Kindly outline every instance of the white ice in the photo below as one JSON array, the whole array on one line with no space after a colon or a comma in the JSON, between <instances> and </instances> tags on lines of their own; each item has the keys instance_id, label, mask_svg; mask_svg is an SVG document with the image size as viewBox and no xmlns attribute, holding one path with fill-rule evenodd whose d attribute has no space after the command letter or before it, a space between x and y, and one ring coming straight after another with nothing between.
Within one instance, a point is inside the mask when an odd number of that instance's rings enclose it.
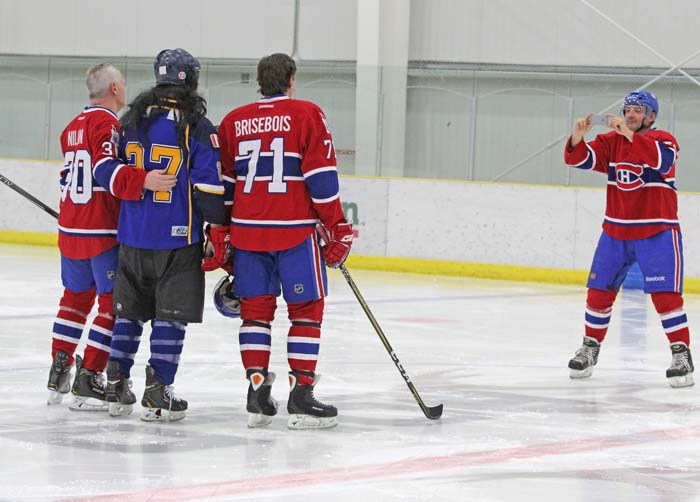
<instances>
[{"instance_id":1,"label":"white ice","mask_svg":"<svg viewBox=\"0 0 700 502\"><path fill-rule=\"evenodd\" d=\"M339 427L330 430L294 431L286 429L286 313L282 303L273 326L272 370L279 374L272 393L280 402L280 412L268 429L246 428L245 396L247 387L238 350L236 321L218 315L207 292L204 324L189 326L175 389L191 405L186 420L171 424L141 422L136 415L111 419L106 413L70 412L65 404L47 408L45 384L50 364L51 329L61 291L58 254L52 249L0 245L0 500L180 501L185 500L419 501L424 500L514 501L700 501L700 401L697 388L671 389L664 376L671 356L656 313L645 295L634 291L621 295L598 364L591 379L575 381L568 378L567 362L582 341L585 288L350 270L355 280L423 400L429 405L445 404L441 420L427 421L339 271L331 271L318 372L324 375L316 389L316 397L339 407ZM143 368L148 356L148 340L144 336L133 374L135 394L143 391ZM700 326L700 297L685 296L692 337ZM221 274L212 273L208 279L209 291Z\"/></svg>"}]
</instances>

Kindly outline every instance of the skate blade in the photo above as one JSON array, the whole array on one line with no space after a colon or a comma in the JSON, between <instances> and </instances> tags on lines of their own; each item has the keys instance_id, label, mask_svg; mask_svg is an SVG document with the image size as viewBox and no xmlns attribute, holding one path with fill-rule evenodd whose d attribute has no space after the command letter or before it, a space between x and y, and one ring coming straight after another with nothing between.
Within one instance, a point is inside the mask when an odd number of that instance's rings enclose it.
<instances>
[{"instance_id":1,"label":"skate blade","mask_svg":"<svg viewBox=\"0 0 700 502\"><path fill-rule=\"evenodd\" d=\"M186 411L173 411L165 409L149 408L143 408L140 419L147 422L158 421L168 422L177 421L184 419L186 415Z\"/></svg>"},{"instance_id":2,"label":"skate blade","mask_svg":"<svg viewBox=\"0 0 700 502\"><path fill-rule=\"evenodd\" d=\"M592 366L583 370L580 370L570 369L570 372L569 377L572 379L579 379L591 377L593 370Z\"/></svg>"},{"instance_id":3,"label":"skate blade","mask_svg":"<svg viewBox=\"0 0 700 502\"><path fill-rule=\"evenodd\" d=\"M287 425L289 429L301 430L312 429L322 429L335 427L338 424L337 417L317 417L309 415L299 414L290 414Z\"/></svg>"},{"instance_id":4,"label":"skate blade","mask_svg":"<svg viewBox=\"0 0 700 502\"><path fill-rule=\"evenodd\" d=\"M693 377L691 372L686 375L677 377L672 377L668 378L669 384L672 388L676 388L689 387L694 385Z\"/></svg>"},{"instance_id":5,"label":"skate blade","mask_svg":"<svg viewBox=\"0 0 700 502\"><path fill-rule=\"evenodd\" d=\"M133 405L129 404L124 404L116 402L111 402L108 406L108 411L109 415L113 417L122 416L126 416L131 414L133 410Z\"/></svg>"},{"instance_id":6,"label":"skate blade","mask_svg":"<svg viewBox=\"0 0 700 502\"><path fill-rule=\"evenodd\" d=\"M272 424L272 417L261 413L249 413L247 427L252 428L263 427Z\"/></svg>"},{"instance_id":7,"label":"skate blade","mask_svg":"<svg viewBox=\"0 0 700 502\"><path fill-rule=\"evenodd\" d=\"M47 400L47 404L48 406L52 406L57 405L61 403L63 399L64 393L59 392L54 390L49 390L49 392Z\"/></svg>"},{"instance_id":8,"label":"skate blade","mask_svg":"<svg viewBox=\"0 0 700 502\"><path fill-rule=\"evenodd\" d=\"M107 411L109 407L109 403L92 397L74 396L73 401L69 405L69 409L73 411Z\"/></svg>"}]
</instances>

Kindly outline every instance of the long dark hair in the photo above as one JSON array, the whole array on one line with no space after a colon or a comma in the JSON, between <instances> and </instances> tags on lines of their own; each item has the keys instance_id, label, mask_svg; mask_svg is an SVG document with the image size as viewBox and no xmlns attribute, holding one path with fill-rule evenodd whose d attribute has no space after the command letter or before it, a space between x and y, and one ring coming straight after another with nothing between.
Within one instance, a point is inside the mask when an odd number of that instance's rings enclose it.
<instances>
[{"instance_id":1,"label":"long dark hair","mask_svg":"<svg viewBox=\"0 0 700 502\"><path fill-rule=\"evenodd\" d=\"M185 132L188 125L193 126L202 118L206 116L207 110L206 100L197 93L195 88L189 85L157 85L141 93L130 103L129 108L121 118L122 134L135 133L136 135L141 127L148 135L148 129L153 116L147 113L148 107L174 108L180 112L175 115L175 123L179 145L183 150L187 150L188 146L185 140Z\"/></svg>"}]
</instances>

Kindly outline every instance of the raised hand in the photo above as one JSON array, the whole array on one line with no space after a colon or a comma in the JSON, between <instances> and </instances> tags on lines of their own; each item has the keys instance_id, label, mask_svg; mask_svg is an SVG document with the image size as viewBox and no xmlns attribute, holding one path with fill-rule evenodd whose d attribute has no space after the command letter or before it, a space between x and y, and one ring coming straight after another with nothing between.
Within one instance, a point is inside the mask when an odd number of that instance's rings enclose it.
<instances>
[{"instance_id":1,"label":"raised hand","mask_svg":"<svg viewBox=\"0 0 700 502\"><path fill-rule=\"evenodd\" d=\"M633 136L634 132L628 127L624 118L610 114L609 113L609 118L608 127L614 130L619 134L626 137L630 142L633 140Z\"/></svg>"},{"instance_id":2,"label":"raised hand","mask_svg":"<svg viewBox=\"0 0 700 502\"><path fill-rule=\"evenodd\" d=\"M593 115L593 113L588 113L585 117L579 118L575 121L573 131L571 137L571 145L574 146L580 142L584 138L585 134L589 132L593 126L591 122L591 118Z\"/></svg>"}]
</instances>

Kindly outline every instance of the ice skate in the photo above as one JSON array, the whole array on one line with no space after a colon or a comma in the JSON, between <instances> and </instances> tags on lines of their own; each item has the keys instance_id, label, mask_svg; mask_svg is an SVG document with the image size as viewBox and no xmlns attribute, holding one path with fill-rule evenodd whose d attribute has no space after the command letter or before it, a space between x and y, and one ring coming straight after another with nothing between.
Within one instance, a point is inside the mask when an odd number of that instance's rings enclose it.
<instances>
[{"instance_id":1,"label":"ice skate","mask_svg":"<svg viewBox=\"0 0 700 502\"><path fill-rule=\"evenodd\" d=\"M50 371L47 387L49 391L49 395L47 401L47 405L55 405L61 403L64 395L68 393L71 387L70 383L71 377L71 365L68 364L69 359L69 355L59 350L55 355Z\"/></svg>"},{"instance_id":2,"label":"ice skate","mask_svg":"<svg viewBox=\"0 0 700 502\"><path fill-rule=\"evenodd\" d=\"M275 373L268 373L267 368L261 369L252 369L247 371L247 379L250 381L247 396L247 411L249 412L248 423L248 427L253 428L269 425L272 421L272 416L276 415L278 408L278 404L276 400L271 397L271 386L274 382L276 377Z\"/></svg>"},{"instance_id":3,"label":"ice skate","mask_svg":"<svg viewBox=\"0 0 700 502\"><path fill-rule=\"evenodd\" d=\"M289 414L288 425L289 429L308 429L329 428L337 425L337 409L333 406L324 404L318 401L313 394L314 388L321 375L315 375L311 372L305 373L314 378L313 383L309 385L298 385L298 372L292 371L289 373L290 387L290 391L287 409Z\"/></svg>"},{"instance_id":4,"label":"ice skate","mask_svg":"<svg viewBox=\"0 0 700 502\"><path fill-rule=\"evenodd\" d=\"M141 416L141 420L148 421L176 421L185 418L187 408L189 404L185 400L175 397L173 387L162 384L156 378L152 367L146 366L146 386L141 403L143 408Z\"/></svg>"},{"instance_id":5,"label":"ice skate","mask_svg":"<svg viewBox=\"0 0 700 502\"><path fill-rule=\"evenodd\" d=\"M131 390L132 383L130 379L122 374L120 370L119 362L115 360L110 360L107 366L107 373L106 400L109 404L109 416L119 416L130 415L133 410L133 404L136 403L136 397Z\"/></svg>"},{"instance_id":6,"label":"ice skate","mask_svg":"<svg viewBox=\"0 0 700 502\"><path fill-rule=\"evenodd\" d=\"M108 405L105 395L105 389L102 374L83 368L83 361L80 356L76 356L76 376L71 391L74 397L68 408L75 411L107 411Z\"/></svg>"},{"instance_id":7,"label":"ice skate","mask_svg":"<svg viewBox=\"0 0 700 502\"><path fill-rule=\"evenodd\" d=\"M684 343L675 343L671 345L672 359L671 365L666 371L666 376L671 387L676 388L693 386L694 382L693 377L694 367L690 350Z\"/></svg>"},{"instance_id":8,"label":"ice skate","mask_svg":"<svg viewBox=\"0 0 700 502\"><path fill-rule=\"evenodd\" d=\"M570 369L570 378L574 379L590 377L593 371L593 367L596 365L600 349L600 345L595 339L588 337L584 337L583 343L580 349L576 352L574 357L569 361L568 366Z\"/></svg>"}]
</instances>

